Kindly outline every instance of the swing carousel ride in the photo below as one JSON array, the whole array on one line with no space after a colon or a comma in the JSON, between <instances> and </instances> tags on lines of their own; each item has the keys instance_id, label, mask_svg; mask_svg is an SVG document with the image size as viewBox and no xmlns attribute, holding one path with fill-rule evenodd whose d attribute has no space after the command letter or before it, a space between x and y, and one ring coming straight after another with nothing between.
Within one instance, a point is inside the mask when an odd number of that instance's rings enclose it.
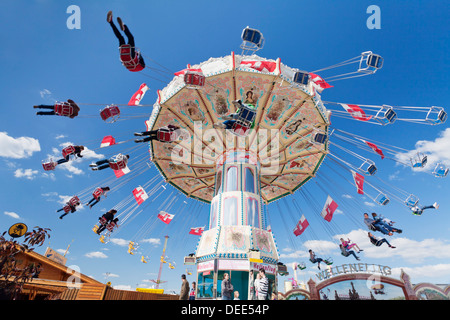
<instances>
[{"instance_id":1,"label":"swing carousel ride","mask_svg":"<svg viewBox=\"0 0 450 320\"><path fill-rule=\"evenodd\" d=\"M165 197L153 218L141 227L128 247L128 253L133 254L139 249L139 240L145 238L157 222L168 224L178 216L191 214L186 209L186 201L180 200L179 193L210 206L209 221L202 227L186 226L186 232L200 236L196 251L185 259L185 263L197 265L197 272L215 272L233 269L251 271L263 266L269 274L276 275L279 255L267 216L269 204L294 194L316 176L322 165L335 165L350 184L356 185L358 193L365 195L382 207L396 200L409 208L418 205L419 200L417 196L398 188L391 189L375 177L378 169L374 160L362 156L348 147L352 146L398 162L396 155L408 150L382 143L333 127L330 119L337 117L388 127L399 121L430 125L438 125L446 121L448 115L442 107L407 107L364 105L324 101L321 96L336 81L371 75L383 68L383 57L368 50L353 58L319 70L307 71L286 65L279 59L265 59L255 53L264 47L265 38L259 30L246 27L242 33L241 53L210 59L177 72L165 88L157 91L157 101L152 105L139 104L148 88L144 83L128 103L141 108L152 107L151 114L146 113L145 131L157 130L170 125L179 129L169 142L152 138L148 143L148 152L130 156L126 163L122 158L110 165L116 175L100 182L97 186L111 184L111 193L152 168L156 168L161 175L155 175L145 184L135 188L130 196L115 205L119 226L117 231L109 227L100 240L106 243L111 235L128 226L135 216L144 211L144 201L152 201L166 192L169 184L179 191ZM127 117L121 110L121 105L106 105L100 112L101 120L112 123ZM72 202L86 203L89 197L99 198L103 194L98 188L88 187L75 196ZM336 206L330 196L322 210L316 202L314 207L329 225ZM288 234L301 235L308 224L304 214L295 226L286 226ZM423 168L427 163L427 154L418 154L402 165ZM118 142L111 136L105 136L100 147L107 147L129 142L133 144L132 139ZM439 162L433 172L436 177L445 177L449 170ZM55 170L57 163L51 159L43 164L45 170ZM293 198L291 212L302 212L300 205ZM301 194L313 201L314 196L302 190ZM345 70L327 77L323 75L335 70ZM141 262L147 263L147 256L141 255ZM63 157L74 153L65 149ZM163 252L161 264L168 261ZM126 148L122 153L133 152Z\"/></svg>"}]
</instances>

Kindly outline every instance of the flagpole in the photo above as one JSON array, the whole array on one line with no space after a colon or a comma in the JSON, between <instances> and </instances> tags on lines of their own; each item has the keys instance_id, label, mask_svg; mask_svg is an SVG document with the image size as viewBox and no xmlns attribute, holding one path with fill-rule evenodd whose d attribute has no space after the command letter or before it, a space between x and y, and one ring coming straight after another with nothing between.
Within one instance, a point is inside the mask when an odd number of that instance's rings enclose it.
<instances>
[{"instance_id":1,"label":"flagpole","mask_svg":"<svg viewBox=\"0 0 450 320\"><path fill-rule=\"evenodd\" d=\"M71 245L72 242L73 244L74 238L72 241L68 246L63 256L64 256L64 258L67 253Z\"/></svg>"},{"instance_id":2,"label":"flagpole","mask_svg":"<svg viewBox=\"0 0 450 320\"><path fill-rule=\"evenodd\" d=\"M156 289L160 288L159 287L161 277L162 269L164 261L166 247L169 236L166 235L165 237L165 241L163 251L161 258L160 266L157 280Z\"/></svg>"}]
</instances>

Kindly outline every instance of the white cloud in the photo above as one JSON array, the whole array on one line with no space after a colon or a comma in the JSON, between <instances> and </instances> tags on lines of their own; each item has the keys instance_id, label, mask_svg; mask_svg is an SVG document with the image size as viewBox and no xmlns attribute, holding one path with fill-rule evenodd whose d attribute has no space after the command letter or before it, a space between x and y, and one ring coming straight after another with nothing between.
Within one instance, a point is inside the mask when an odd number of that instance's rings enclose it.
<instances>
[{"instance_id":1,"label":"white cloud","mask_svg":"<svg viewBox=\"0 0 450 320\"><path fill-rule=\"evenodd\" d=\"M161 243L161 239L154 238L150 238L148 239L144 239L140 242L147 243L149 243L155 246L159 246Z\"/></svg>"},{"instance_id":2,"label":"white cloud","mask_svg":"<svg viewBox=\"0 0 450 320\"><path fill-rule=\"evenodd\" d=\"M111 273L103 273L103 276L115 278L118 278L119 276L119 275Z\"/></svg>"},{"instance_id":3,"label":"white cloud","mask_svg":"<svg viewBox=\"0 0 450 320\"><path fill-rule=\"evenodd\" d=\"M280 259L296 259L305 258L309 258L309 253L306 251L300 250L294 251L284 250L282 251L287 251L291 253L281 253L280 255Z\"/></svg>"},{"instance_id":4,"label":"white cloud","mask_svg":"<svg viewBox=\"0 0 450 320\"><path fill-rule=\"evenodd\" d=\"M347 194L343 194L342 197L349 199L353 199L353 196Z\"/></svg>"},{"instance_id":5,"label":"white cloud","mask_svg":"<svg viewBox=\"0 0 450 320\"><path fill-rule=\"evenodd\" d=\"M303 246L308 250L310 249L314 251L314 252L318 254L320 253L324 254L334 252L336 252L337 244L331 241L321 240L309 240L305 242L304 242ZM309 251L308 253L308 258L309 256Z\"/></svg>"},{"instance_id":6,"label":"white cloud","mask_svg":"<svg viewBox=\"0 0 450 320\"><path fill-rule=\"evenodd\" d=\"M10 162L12 161L5 160L5 163L8 168L12 169L16 168L17 164L14 162Z\"/></svg>"},{"instance_id":7,"label":"white cloud","mask_svg":"<svg viewBox=\"0 0 450 320\"><path fill-rule=\"evenodd\" d=\"M9 216L15 219L20 219L20 216L16 213L14 212L4 211L4 214Z\"/></svg>"},{"instance_id":8,"label":"white cloud","mask_svg":"<svg viewBox=\"0 0 450 320\"><path fill-rule=\"evenodd\" d=\"M45 193L41 194L42 196L47 197L54 197L58 196L58 193L56 192L47 192L49 193Z\"/></svg>"},{"instance_id":9,"label":"white cloud","mask_svg":"<svg viewBox=\"0 0 450 320\"><path fill-rule=\"evenodd\" d=\"M363 203L367 206L371 207L375 207L375 203L367 201L366 201Z\"/></svg>"},{"instance_id":10,"label":"white cloud","mask_svg":"<svg viewBox=\"0 0 450 320\"><path fill-rule=\"evenodd\" d=\"M24 170L20 168L16 170L15 169L14 175L15 177L20 178L25 178L31 180L33 180L36 176L38 173L38 171L37 170L27 169Z\"/></svg>"},{"instance_id":11,"label":"white cloud","mask_svg":"<svg viewBox=\"0 0 450 320\"><path fill-rule=\"evenodd\" d=\"M53 181L57 180L56 179L55 174L53 173L45 173L45 172L41 174L42 177L51 179Z\"/></svg>"},{"instance_id":12,"label":"white cloud","mask_svg":"<svg viewBox=\"0 0 450 320\"><path fill-rule=\"evenodd\" d=\"M19 159L31 157L34 152L41 151L39 140L29 137L23 137L15 138L11 137L5 132L0 132L0 157Z\"/></svg>"},{"instance_id":13,"label":"white cloud","mask_svg":"<svg viewBox=\"0 0 450 320\"><path fill-rule=\"evenodd\" d=\"M65 138L68 137L62 134L58 135L54 138L58 140L59 139Z\"/></svg>"},{"instance_id":14,"label":"white cloud","mask_svg":"<svg viewBox=\"0 0 450 320\"><path fill-rule=\"evenodd\" d=\"M128 240L117 238L111 238L110 241L111 242L117 245L125 247L128 246L128 245L130 241Z\"/></svg>"},{"instance_id":15,"label":"white cloud","mask_svg":"<svg viewBox=\"0 0 450 320\"><path fill-rule=\"evenodd\" d=\"M406 273L413 279L424 278L422 277L431 278L450 278L450 264L437 264L435 265L424 265L417 267L408 267L392 268L391 272L394 277L400 277L401 271L402 269Z\"/></svg>"},{"instance_id":16,"label":"white cloud","mask_svg":"<svg viewBox=\"0 0 450 320\"><path fill-rule=\"evenodd\" d=\"M39 91L39 93L41 97L41 98L45 98L50 96L52 94L50 90L46 89L42 89L44 90Z\"/></svg>"},{"instance_id":17,"label":"white cloud","mask_svg":"<svg viewBox=\"0 0 450 320\"><path fill-rule=\"evenodd\" d=\"M423 168L415 168L414 171L420 171L424 170L431 171L433 170L436 164L440 162L447 166L450 166L450 128L448 128L440 132L439 136L434 141L422 140L417 141L415 145L415 149L404 153L400 153L396 155L397 160L406 163L410 163L410 159L417 157L418 152L427 156L427 165Z\"/></svg>"},{"instance_id":18,"label":"white cloud","mask_svg":"<svg viewBox=\"0 0 450 320\"><path fill-rule=\"evenodd\" d=\"M94 251L96 252L90 252L85 254L86 257L91 258L100 258L105 259L103 258L108 258L108 256L102 252L98 251Z\"/></svg>"}]
</instances>

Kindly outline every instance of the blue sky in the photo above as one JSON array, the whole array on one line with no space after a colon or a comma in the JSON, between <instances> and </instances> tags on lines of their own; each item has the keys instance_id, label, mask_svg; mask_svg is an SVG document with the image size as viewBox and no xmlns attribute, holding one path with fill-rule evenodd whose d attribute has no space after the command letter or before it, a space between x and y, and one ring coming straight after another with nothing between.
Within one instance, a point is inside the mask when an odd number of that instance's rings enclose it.
<instances>
[{"instance_id":1,"label":"blue sky","mask_svg":"<svg viewBox=\"0 0 450 320\"><path fill-rule=\"evenodd\" d=\"M0 125L0 226L3 231L16 222L24 222L31 228L38 225L52 229L50 241L37 251L43 253L46 246L64 251L70 243L67 265L77 265L82 273L122 288L150 287L149 279L156 279L165 235L169 235L166 254L178 265L173 271L164 265L162 279L168 281L163 288L179 292L180 275L186 271L182 258L195 249L199 237L187 235L188 228L205 225L208 218L209 206L186 198L169 185L153 203L144 203L146 209L114 235L115 243L102 244L91 230L101 213L124 200L134 187L144 184L159 173L152 167L92 208L84 208L60 220L56 212L67 197L96 186L102 180L111 178L111 171L91 172L87 165L95 159L134 147L133 142L99 150L100 139L106 135L122 136L118 140L133 139L133 132L145 130L145 117L129 119L112 124L103 123L97 115L101 104L125 104L143 81L150 87L142 102L151 105L156 101L156 91L171 81L147 70L145 75L126 71L118 59L118 43L106 21L107 10L121 17L135 36L136 44L147 57L174 72L208 59L240 52L241 32L247 25L263 31L266 43L259 56L280 60L289 66L305 70L316 70L348 59L370 50L385 57L383 69L371 76L334 82L334 87L323 91L322 100L357 104L428 107L432 105L446 107L449 100L449 4L443 1L412 2L396 1L284 1L276 4L272 1L160 1L4 1L0 2L1 39L4 44L0 53L1 84ZM373 206L369 199L357 194L355 188L341 177L351 178L328 158L322 166L317 178L307 184L305 190L268 206L269 217L283 263L306 261L308 266L298 277L307 280L318 270L307 261L306 253L310 247L323 256L332 256L336 264L349 263L351 258L341 258L334 237L336 233L348 235L366 250L361 255L364 262L391 266L396 272L402 268L410 274L413 282L450 283L450 207L448 179L439 179L430 174L431 165L419 172L369 152L354 150L376 162L378 171L371 181L383 185L382 181L418 196L422 205L439 202L440 208L417 217L412 215L403 204L393 201L386 207ZM332 116L333 127L407 150L419 149L450 166L448 122L437 127L400 122L383 127ZM405 232L388 238L397 248L371 247L361 220L364 211L375 211L390 217ZM44 173L41 163L51 155L55 156L67 142L86 145L93 151L83 159ZM48 104L70 98L81 104L82 113L75 119L36 116L32 105ZM325 225L309 205L322 207L329 193L339 205L339 212L329 225ZM164 199L174 198L173 210L180 213L170 226L152 223ZM141 243L140 251L149 256L149 264L140 263L138 254L130 257L123 244L138 236L143 225L149 243ZM381 12L381 29L369 30L366 25L368 5L379 5ZM73 3L81 8L81 29L68 29L66 23L70 15L65 10ZM310 222L310 226L301 237L294 238L292 231L302 212ZM123 109L124 119L134 112L151 114L151 106L140 109ZM146 147L141 148L134 153L146 157ZM295 210L293 199L300 205L301 213ZM302 194L311 195L314 200L305 200ZM279 277L281 289L285 277Z\"/></svg>"}]
</instances>

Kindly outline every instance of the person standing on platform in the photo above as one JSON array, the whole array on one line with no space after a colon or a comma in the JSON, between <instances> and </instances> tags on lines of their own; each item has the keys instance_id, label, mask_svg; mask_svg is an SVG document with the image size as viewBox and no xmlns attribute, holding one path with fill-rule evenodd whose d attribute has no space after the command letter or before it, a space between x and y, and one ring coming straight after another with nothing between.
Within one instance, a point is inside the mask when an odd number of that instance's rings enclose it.
<instances>
[{"instance_id":1,"label":"person standing on platform","mask_svg":"<svg viewBox=\"0 0 450 320\"><path fill-rule=\"evenodd\" d=\"M187 275L183 274L181 276L182 281L182 285L181 287L179 300L188 300L189 298L189 283L186 278L186 276Z\"/></svg>"},{"instance_id":2,"label":"person standing on platform","mask_svg":"<svg viewBox=\"0 0 450 320\"><path fill-rule=\"evenodd\" d=\"M194 280L192 283L192 288L190 290L189 296L189 300L195 300L196 290L196 283Z\"/></svg>"},{"instance_id":3,"label":"person standing on platform","mask_svg":"<svg viewBox=\"0 0 450 320\"><path fill-rule=\"evenodd\" d=\"M232 300L232 296L234 288L233 287L229 278L229 274L228 273L224 273L224 277L222 281L221 287L222 291L222 300Z\"/></svg>"},{"instance_id":4,"label":"person standing on platform","mask_svg":"<svg viewBox=\"0 0 450 320\"><path fill-rule=\"evenodd\" d=\"M269 288L269 281L265 274L265 271L262 267L259 271L260 277L258 292L258 300L265 300L267 299L267 295Z\"/></svg>"}]
</instances>

